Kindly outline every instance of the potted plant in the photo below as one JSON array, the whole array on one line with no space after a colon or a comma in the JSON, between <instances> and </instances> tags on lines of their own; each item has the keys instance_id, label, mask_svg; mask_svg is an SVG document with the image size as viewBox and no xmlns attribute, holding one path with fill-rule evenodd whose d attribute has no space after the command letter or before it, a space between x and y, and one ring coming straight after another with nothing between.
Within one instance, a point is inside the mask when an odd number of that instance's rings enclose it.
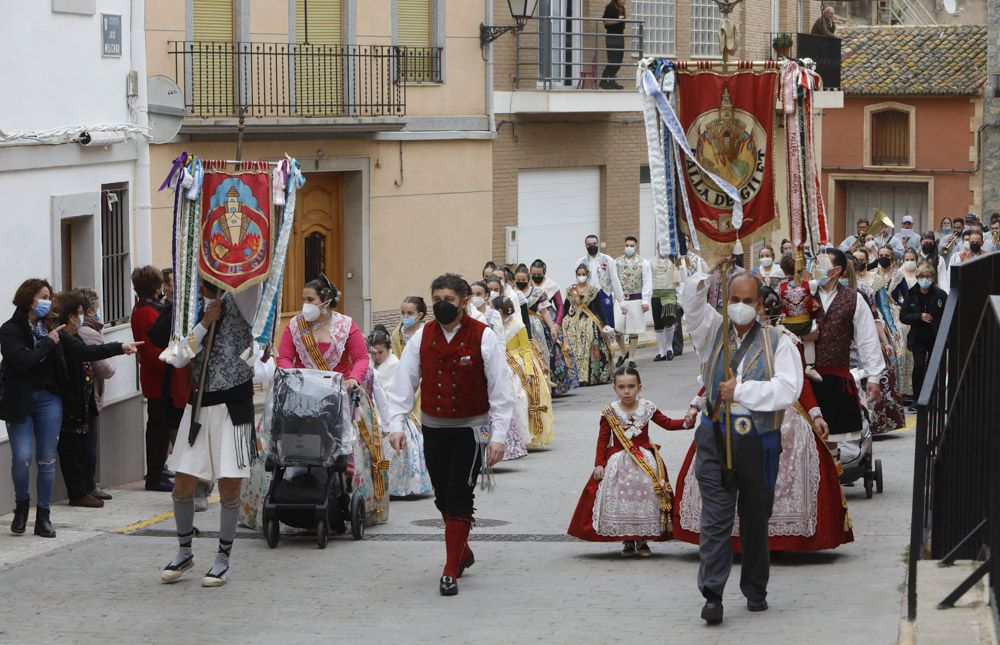
<instances>
[{"instance_id":1,"label":"potted plant","mask_svg":"<svg viewBox=\"0 0 1000 645\"><path fill-rule=\"evenodd\" d=\"M776 35L772 42L772 45L776 53L780 57L788 57L791 48L793 43L791 34L786 32Z\"/></svg>"}]
</instances>

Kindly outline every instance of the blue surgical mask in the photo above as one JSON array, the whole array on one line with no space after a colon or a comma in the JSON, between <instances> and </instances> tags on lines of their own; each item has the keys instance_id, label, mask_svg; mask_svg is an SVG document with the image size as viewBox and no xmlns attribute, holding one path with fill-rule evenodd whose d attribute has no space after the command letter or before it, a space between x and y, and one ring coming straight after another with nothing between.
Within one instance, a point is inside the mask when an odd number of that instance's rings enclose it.
<instances>
[{"instance_id":1,"label":"blue surgical mask","mask_svg":"<svg viewBox=\"0 0 1000 645\"><path fill-rule=\"evenodd\" d=\"M94 318L98 323L102 323L103 322L103 318L102 309L98 308L95 312L94 314Z\"/></svg>"},{"instance_id":2,"label":"blue surgical mask","mask_svg":"<svg viewBox=\"0 0 1000 645\"><path fill-rule=\"evenodd\" d=\"M822 268L816 268L813 274L814 278L819 286L825 286L829 282L830 278L827 274L829 270Z\"/></svg>"},{"instance_id":3,"label":"blue surgical mask","mask_svg":"<svg viewBox=\"0 0 1000 645\"><path fill-rule=\"evenodd\" d=\"M401 324L404 329L409 329L417 322L416 317L409 316L401 317Z\"/></svg>"},{"instance_id":4,"label":"blue surgical mask","mask_svg":"<svg viewBox=\"0 0 1000 645\"><path fill-rule=\"evenodd\" d=\"M928 278L919 278L917 281L919 286L923 289L929 289L933 283L932 279Z\"/></svg>"},{"instance_id":5,"label":"blue surgical mask","mask_svg":"<svg viewBox=\"0 0 1000 645\"><path fill-rule=\"evenodd\" d=\"M850 285L849 279L845 278L841 278L840 277L839 282L840 285L845 287L849 287Z\"/></svg>"},{"instance_id":6,"label":"blue surgical mask","mask_svg":"<svg viewBox=\"0 0 1000 645\"><path fill-rule=\"evenodd\" d=\"M941 228L942 233L946 234L950 234L952 232L952 228L949 224L948 226L942 226L942 230Z\"/></svg>"},{"instance_id":7,"label":"blue surgical mask","mask_svg":"<svg viewBox=\"0 0 1000 645\"><path fill-rule=\"evenodd\" d=\"M633 247L625 247L624 252L625 256L630 257L634 256L636 251L637 250Z\"/></svg>"},{"instance_id":8,"label":"blue surgical mask","mask_svg":"<svg viewBox=\"0 0 1000 645\"><path fill-rule=\"evenodd\" d=\"M46 299L38 299L33 307L33 311L37 318L44 318L51 312L51 301Z\"/></svg>"}]
</instances>

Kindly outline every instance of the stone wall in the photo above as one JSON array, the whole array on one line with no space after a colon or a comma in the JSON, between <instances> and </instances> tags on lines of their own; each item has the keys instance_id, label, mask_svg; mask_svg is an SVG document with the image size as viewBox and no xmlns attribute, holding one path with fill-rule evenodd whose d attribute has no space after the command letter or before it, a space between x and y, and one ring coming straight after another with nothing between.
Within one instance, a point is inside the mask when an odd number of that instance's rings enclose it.
<instances>
[{"instance_id":1,"label":"stone wall","mask_svg":"<svg viewBox=\"0 0 1000 645\"><path fill-rule=\"evenodd\" d=\"M988 217L990 213L1000 211L1000 98L996 97L1000 89L998 83L1000 72L1000 47L997 42L1000 37L1000 3L994 0L989 2L989 12L987 24L989 34L988 41L987 83L984 91L985 97L984 102L983 127L980 150L980 158L982 178L982 213Z\"/></svg>"}]
</instances>

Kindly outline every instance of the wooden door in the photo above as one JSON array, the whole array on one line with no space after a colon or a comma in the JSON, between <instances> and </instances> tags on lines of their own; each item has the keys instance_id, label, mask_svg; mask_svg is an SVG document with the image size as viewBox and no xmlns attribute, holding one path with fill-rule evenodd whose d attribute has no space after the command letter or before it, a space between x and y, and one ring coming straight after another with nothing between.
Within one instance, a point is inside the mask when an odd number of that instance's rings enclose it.
<instances>
[{"instance_id":1,"label":"wooden door","mask_svg":"<svg viewBox=\"0 0 1000 645\"><path fill-rule=\"evenodd\" d=\"M306 183L297 195L296 211L292 237L290 241L283 283L281 326L278 337L290 318L299 312L302 304L302 289L307 282L323 274L342 291L344 287L343 178L339 173L321 172L307 174ZM342 294L336 309L342 313L345 299Z\"/></svg>"}]
</instances>

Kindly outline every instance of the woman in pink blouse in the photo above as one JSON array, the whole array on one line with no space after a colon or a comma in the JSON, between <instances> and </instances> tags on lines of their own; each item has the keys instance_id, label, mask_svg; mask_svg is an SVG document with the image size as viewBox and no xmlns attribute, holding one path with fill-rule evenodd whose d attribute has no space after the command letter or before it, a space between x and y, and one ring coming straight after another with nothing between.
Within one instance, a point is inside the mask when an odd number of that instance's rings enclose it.
<instances>
[{"instance_id":1,"label":"woman in pink blouse","mask_svg":"<svg viewBox=\"0 0 1000 645\"><path fill-rule=\"evenodd\" d=\"M367 343L363 334L351 318L334 310L339 298L339 291L323 276L307 283L304 288L302 312L293 318L283 332L278 349L277 366L284 369L305 368L335 371L343 375L345 387L350 391L360 384L368 394L372 395L373 377Z\"/></svg>"}]
</instances>

